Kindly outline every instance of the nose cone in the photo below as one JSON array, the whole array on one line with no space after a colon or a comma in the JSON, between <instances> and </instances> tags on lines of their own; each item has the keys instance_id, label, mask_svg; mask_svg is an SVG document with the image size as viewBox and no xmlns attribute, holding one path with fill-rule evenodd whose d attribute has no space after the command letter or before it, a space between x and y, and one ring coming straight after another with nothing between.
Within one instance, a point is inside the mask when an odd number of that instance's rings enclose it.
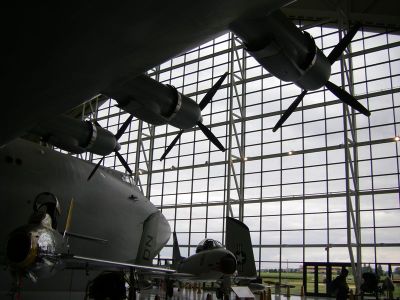
<instances>
[{"instance_id":1,"label":"nose cone","mask_svg":"<svg viewBox=\"0 0 400 300\"><path fill-rule=\"evenodd\" d=\"M29 224L18 228L11 233L7 242L6 253L7 262L17 273L28 275L31 280L35 281L40 278L44 278L52 276L59 270L64 267L63 263L58 258L57 254L61 254L67 252L63 238L60 233L47 226Z\"/></svg>"},{"instance_id":2,"label":"nose cone","mask_svg":"<svg viewBox=\"0 0 400 300\"><path fill-rule=\"evenodd\" d=\"M237 267L237 264L236 259L233 254L230 253L221 258L220 262L221 270L224 274L232 274L236 271Z\"/></svg>"},{"instance_id":3,"label":"nose cone","mask_svg":"<svg viewBox=\"0 0 400 300\"><path fill-rule=\"evenodd\" d=\"M121 146L117 141L114 151L119 151L121 148Z\"/></svg>"},{"instance_id":4,"label":"nose cone","mask_svg":"<svg viewBox=\"0 0 400 300\"><path fill-rule=\"evenodd\" d=\"M181 94L181 104L173 116L169 121L171 125L181 129L186 129L194 127L197 123L197 122L202 120L200 107L195 101L190 98L186 96Z\"/></svg>"},{"instance_id":5,"label":"nose cone","mask_svg":"<svg viewBox=\"0 0 400 300\"><path fill-rule=\"evenodd\" d=\"M7 247L6 252L7 258L10 262L12 264L22 267L28 266L34 262L36 256L35 253L36 252L34 247L32 247L31 237L29 233L22 231L16 231L10 235L10 237L7 243Z\"/></svg>"},{"instance_id":6,"label":"nose cone","mask_svg":"<svg viewBox=\"0 0 400 300\"><path fill-rule=\"evenodd\" d=\"M316 48L315 56L311 64L307 68L304 73L299 79L295 81L295 84L303 89L308 90L315 90L320 88L326 84L330 77L331 73L331 65L326 57L322 52L322 51Z\"/></svg>"}]
</instances>

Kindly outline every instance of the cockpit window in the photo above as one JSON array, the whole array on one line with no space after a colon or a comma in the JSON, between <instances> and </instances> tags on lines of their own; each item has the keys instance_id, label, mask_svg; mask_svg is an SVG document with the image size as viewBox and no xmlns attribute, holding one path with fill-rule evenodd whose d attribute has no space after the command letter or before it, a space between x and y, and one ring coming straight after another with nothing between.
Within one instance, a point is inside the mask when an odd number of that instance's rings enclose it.
<instances>
[{"instance_id":1,"label":"cockpit window","mask_svg":"<svg viewBox=\"0 0 400 300\"><path fill-rule=\"evenodd\" d=\"M135 186L135 184L133 176L127 174L123 174L121 178L123 181L131 185Z\"/></svg>"},{"instance_id":2,"label":"cockpit window","mask_svg":"<svg viewBox=\"0 0 400 300\"><path fill-rule=\"evenodd\" d=\"M214 239L215 247L218 248L223 248L223 245L219 242L215 240Z\"/></svg>"},{"instance_id":3,"label":"cockpit window","mask_svg":"<svg viewBox=\"0 0 400 300\"><path fill-rule=\"evenodd\" d=\"M198 253L205 250L209 250L219 248L223 248L222 244L219 242L215 240L211 239L203 239L198 245L196 249L196 253Z\"/></svg>"},{"instance_id":4,"label":"cockpit window","mask_svg":"<svg viewBox=\"0 0 400 300\"><path fill-rule=\"evenodd\" d=\"M48 214L51 218L53 230L57 228L57 219L60 214L61 214L61 210L59 202L57 198L54 194L48 192L44 192L39 194L38 194L35 199L33 205L33 215L31 216L31 220L34 221L38 216L40 220L40 215L43 215Z\"/></svg>"}]
</instances>

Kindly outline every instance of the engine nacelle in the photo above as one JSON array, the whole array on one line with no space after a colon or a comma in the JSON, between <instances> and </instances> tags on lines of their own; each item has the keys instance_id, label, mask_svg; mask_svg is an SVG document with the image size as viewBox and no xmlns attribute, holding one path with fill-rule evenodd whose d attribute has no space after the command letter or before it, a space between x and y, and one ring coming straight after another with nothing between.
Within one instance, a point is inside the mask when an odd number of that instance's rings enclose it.
<instances>
[{"instance_id":1,"label":"engine nacelle","mask_svg":"<svg viewBox=\"0 0 400 300\"><path fill-rule=\"evenodd\" d=\"M331 72L331 65L325 56L315 44L314 39L306 32L302 32L289 20L279 11L258 19L244 20L239 20L231 25L231 30L242 39L248 52L271 74L284 81L293 82L301 88L307 90L315 90L321 88L329 79Z\"/></svg>"},{"instance_id":2,"label":"engine nacelle","mask_svg":"<svg viewBox=\"0 0 400 300\"><path fill-rule=\"evenodd\" d=\"M11 268L21 274L27 275L31 280L35 281L40 278L46 278L51 276L64 267L58 256L61 253L66 253L66 246L60 233L51 228L41 225L29 224L18 228L11 233L7 242L6 257Z\"/></svg>"},{"instance_id":3,"label":"engine nacelle","mask_svg":"<svg viewBox=\"0 0 400 300\"><path fill-rule=\"evenodd\" d=\"M116 100L121 108L138 118L154 125L160 125L169 124L181 129L186 129L195 126L198 121L201 121L201 112L197 103L193 100L177 91L175 87L169 85L165 85L145 75L141 75L127 82L123 85L119 87L104 91L104 94Z\"/></svg>"},{"instance_id":4,"label":"engine nacelle","mask_svg":"<svg viewBox=\"0 0 400 300\"><path fill-rule=\"evenodd\" d=\"M31 130L31 133L41 136L49 143L64 150L77 154L85 152L89 152L103 156L109 154L115 150L119 150L120 146L112 133L88 121L83 121L69 117L64 115L60 115L50 121L42 123Z\"/></svg>"}]
</instances>

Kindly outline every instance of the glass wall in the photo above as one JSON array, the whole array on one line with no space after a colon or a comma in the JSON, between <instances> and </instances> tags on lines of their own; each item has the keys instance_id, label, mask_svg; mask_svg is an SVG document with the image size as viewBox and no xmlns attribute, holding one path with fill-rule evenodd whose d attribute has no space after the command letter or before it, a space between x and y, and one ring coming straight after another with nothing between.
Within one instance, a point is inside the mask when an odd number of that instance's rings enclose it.
<instances>
[{"instance_id":1,"label":"glass wall","mask_svg":"<svg viewBox=\"0 0 400 300\"><path fill-rule=\"evenodd\" d=\"M153 203L159 207L177 233L182 255L194 254L196 244L207 236L224 242L224 217L231 212L235 218L241 216L250 229L258 270L297 270L306 262L350 262L349 250L360 246L363 265L400 264L399 142L395 137L400 135L400 32L388 29L363 27L356 35L351 45L351 50L344 55L344 65L337 61L332 67L331 81L353 93L358 100L372 112L370 117L349 111L334 95L324 88L308 93L296 111L276 133L271 130L284 111L301 92L300 88L291 83L281 81L268 73L244 50L240 41L229 33L148 71L149 76L165 84L173 85L181 92L198 102L226 70L230 74L209 105L202 111L203 123L208 126L228 150L221 153L197 127L185 131L176 145L164 161L158 160L180 130L171 126L153 126L135 119L122 138L121 152L137 175L138 184ZM339 32L333 23L326 26L306 26L318 45L327 56L339 40ZM101 125L115 133L128 116L110 100L99 108L97 118ZM118 160L111 154L103 164L124 171ZM161 251L160 258L170 258L172 254L171 242ZM93 163L100 158L93 157Z\"/></svg>"}]
</instances>

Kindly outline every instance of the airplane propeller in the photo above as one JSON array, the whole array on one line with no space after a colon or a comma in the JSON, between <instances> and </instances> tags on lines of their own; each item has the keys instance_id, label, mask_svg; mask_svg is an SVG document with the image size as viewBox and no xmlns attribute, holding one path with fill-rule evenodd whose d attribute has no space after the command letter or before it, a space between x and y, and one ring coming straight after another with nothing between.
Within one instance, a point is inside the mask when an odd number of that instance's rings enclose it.
<instances>
[{"instance_id":1,"label":"airplane propeller","mask_svg":"<svg viewBox=\"0 0 400 300\"><path fill-rule=\"evenodd\" d=\"M370 116L370 112L361 104L350 94L335 84L329 81L325 82L325 87L331 91L337 98L354 109L367 116ZM361 26L361 23L356 23L348 32L340 42L336 45L327 58L331 65L337 61L343 52L350 43ZM273 128L273 132L280 128L290 115L293 113L304 97L307 94L308 90L303 90L302 92L289 107L284 113L280 119Z\"/></svg>"},{"instance_id":2,"label":"airplane propeller","mask_svg":"<svg viewBox=\"0 0 400 300\"><path fill-rule=\"evenodd\" d=\"M132 173L133 173L128 164L121 154L118 152L120 148L119 144L117 144L116 149L115 147L114 152L117 157L128 173L132 175ZM130 115L127 119L119 129L117 133L116 133L114 137L118 141L125 131L131 122L133 118L133 115ZM90 174L87 180L89 181L95 173L101 164L105 157L106 156L103 156L96 165L95 167ZM95 121L96 126L102 127L100 125Z\"/></svg>"},{"instance_id":3,"label":"airplane propeller","mask_svg":"<svg viewBox=\"0 0 400 300\"><path fill-rule=\"evenodd\" d=\"M225 72L219 79L206 94L200 102L199 105L201 111L208 105L217 91L220 87L227 76L229 72ZM224 152L226 150L216 137L211 131L208 127L207 127L199 120L196 124L200 129L215 146L220 150ZM181 136L185 130L182 128L178 134L167 148L163 155L161 156L160 161L164 159L168 154L174 146Z\"/></svg>"}]
</instances>

